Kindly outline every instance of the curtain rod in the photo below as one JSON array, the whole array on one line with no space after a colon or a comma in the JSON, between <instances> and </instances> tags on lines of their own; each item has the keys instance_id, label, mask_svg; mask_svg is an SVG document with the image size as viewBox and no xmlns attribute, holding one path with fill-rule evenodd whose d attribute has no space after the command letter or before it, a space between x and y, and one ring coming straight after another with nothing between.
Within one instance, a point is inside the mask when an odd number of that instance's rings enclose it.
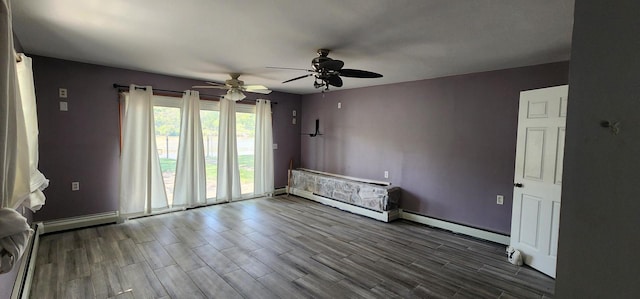
<instances>
[{"instance_id":1,"label":"curtain rod","mask_svg":"<svg viewBox=\"0 0 640 299\"><path fill-rule=\"evenodd\" d=\"M169 90L152 88L154 89L151 90L155 91L184 94L184 91ZM122 90L127 89L127 90L131 87L115 83L114 82L113 87ZM221 98L224 96L222 95L216 95L206 94L200 93L201 96L207 96L212 97ZM146 86L136 86L136 89L139 89L146 90ZM247 101L256 102L256 100L250 99L244 99L240 101L237 102ZM271 104L278 104L278 102L271 101Z\"/></svg>"}]
</instances>

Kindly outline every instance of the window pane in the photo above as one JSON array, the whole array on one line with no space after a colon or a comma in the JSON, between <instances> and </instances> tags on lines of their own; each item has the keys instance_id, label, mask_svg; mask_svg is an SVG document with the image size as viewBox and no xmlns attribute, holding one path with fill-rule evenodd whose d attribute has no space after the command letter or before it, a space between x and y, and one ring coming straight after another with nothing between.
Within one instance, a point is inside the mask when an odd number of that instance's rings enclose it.
<instances>
[{"instance_id":1,"label":"window pane","mask_svg":"<svg viewBox=\"0 0 640 299\"><path fill-rule=\"evenodd\" d=\"M217 175L217 163L219 120L219 111L205 110L201 110L200 113L202 127L203 141L205 153L206 173L206 197L209 199L216 197Z\"/></svg>"},{"instance_id":2,"label":"window pane","mask_svg":"<svg viewBox=\"0 0 640 299\"><path fill-rule=\"evenodd\" d=\"M169 205L173 204L173 193L174 187L178 147L179 143L180 125L181 109L173 107L154 106L154 118L155 124L156 144L158 153L166 192Z\"/></svg>"},{"instance_id":3,"label":"window pane","mask_svg":"<svg viewBox=\"0 0 640 299\"><path fill-rule=\"evenodd\" d=\"M254 156L255 150L255 113L236 112L236 131L238 150L238 157L240 177L241 189L242 194L254 194Z\"/></svg>"}]
</instances>

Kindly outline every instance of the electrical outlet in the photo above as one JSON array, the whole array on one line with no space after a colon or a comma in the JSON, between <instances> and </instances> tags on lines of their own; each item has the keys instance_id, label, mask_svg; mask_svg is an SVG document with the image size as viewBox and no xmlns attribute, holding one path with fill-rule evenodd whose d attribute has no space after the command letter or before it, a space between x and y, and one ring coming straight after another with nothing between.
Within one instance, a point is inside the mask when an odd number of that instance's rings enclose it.
<instances>
[{"instance_id":1,"label":"electrical outlet","mask_svg":"<svg viewBox=\"0 0 640 299\"><path fill-rule=\"evenodd\" d=\"M296 110L293 110L292 112L292 116L295 117L297 113Z\"/></svg>"},{"instance_id":2,"label":"electrical outlet","mask_svg":"<svg viewBox=\"0 0 640 299\"><path fill-rule=\"evenodd\" d=\"M278 145L279 144L275 143L274 142L273 147L274 150L278 149Z\"/></svg>"},{"instance_id":3,"label":"electrical outlet","mask_svg":"<svg viewBox=\"0 0 640 299\"><path fill-rule=\"evenodd\" d=\"M59 98L67 98L67 89L65 88L59 88Z\"/></svg>"},{"instance_id":4,"label":"electrical outlet","mask_svg":"<svg viewBox=\"0 0 640 299\"><path fill-rule=\"evenodd\" d=\"M504 197L503 195L497 195L497 204L499 205L503 205Z\"/></svg>"},{"instance_id":5,"label":"electrical outlet","mask_svg":"<svg viewBox=\"0 0 640 299\"><path fill-rule=\"evenodd\" d=\"M389 172L388 171L384 171L384 178L389 178Z\"/></svg>"},{"instance_id":6,"label":"electrical outlet","mask_svg":"<svg viewBox=\"0 0 640 299\"><path fill-rule=\"evenodd\" d=\"M80 188L79 182L72 182L71 186L71 190L74 191L78 191Z\"/></svg>"}]
</instances>

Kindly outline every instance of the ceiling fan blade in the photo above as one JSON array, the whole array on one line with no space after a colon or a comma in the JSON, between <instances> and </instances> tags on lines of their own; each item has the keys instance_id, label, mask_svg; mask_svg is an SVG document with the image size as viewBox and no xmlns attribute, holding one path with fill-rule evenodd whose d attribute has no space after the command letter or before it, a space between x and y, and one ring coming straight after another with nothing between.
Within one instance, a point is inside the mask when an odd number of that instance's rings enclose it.
<instances>
[{"instance_id":1,"label":"ceiling fan blade","mask_svg":"<svg viewBox=\"0 0 640 299\"><path fill-rule=\"evenodd\" d=\"M206 85L204 86L192 86L192 88L201 89L229 89L229 88L223 85Z\"/></svg>"},{"instance_id":2,"label":"ceiling fan blade","mask_svg":"<svg viewBox=\"0 0 640 299\"><path fill-rule=\"evenodd\" d=\"M281 83L285 83L293 81L307 77L314 75L312 74L309 74L301 76L295 78L284 81Z\"/></svg>"},{"instance_id":3,"label":"ceiling fan blade","mask_svg":"<svg viewBox=\"0 0 640 299\"><path fill-rule=\"evenodd\" d=\"M338 71L344 66L344 62L340 60L328 60L319 63L318 66L319 69L326 69L331 70Z\"/></svg>"},{"instance_id":4,"label":"ceiling fan blade","mask_svg":"<svg viewBox=\"0 0 640 299\"><path fill-rule=\"evenodd\" d=\"M265 89L269 89L265 86L261 85L243 85L242 88L246 90L250 90L255 89L253 90Z\"/></svg>"},{"instance_id":5,"label":"ceiling fan blade","mask_svg":"<svg viewBox=\"0 0 640 299\"><path fill-rule=\"evenodd\" d=\"M337 75L331 75L333 76L329 76L326 80L330 85L338 87L342 87L343 86L343 82L341 78Z\"/></svg>"},{"instance_id":6,"label":"ceiling fan blade","mask_svg":"<svg viewBox=\"0 0 640 299\"><path fill-rule=\"evenodd\" d=\"M225 86L225 84L224 83L220 83L209 81L205 81L205 83L213 86Z\"/></svg>"},{"instance_id":7,"label":"ceiling fan blade","mask_svg":"<svg viewBox=\"0 0 640 299\"><path fill-rule=\"evenodd\" d=\"M269 94L273 91L272 90L266 89L253 89L251 90L244 90L244 91L252 93L265 94Z\"/></svg>"},{"instance_id":8,"label":"ceiling fan blade","mask_svg":"<svg viewBox=\"0 0 640 299\"><path fill-rule=\"evenodd\" d=\"M266 86L260 85L245 85L247 86L243 86L241 89L248 92L264 94L270 94L272 91L267 88Z\"/></svg>"},{"instance_id":9,"label":"ceiling fan blade","mask_svg":"<svg viewBox=\"0 0 640 299\"><path fill-rule=\"evenodd\" d=\"M267 68L274 69L291 70L299 70L303 71L314 72L313 70L298 68L281 67L265 67Z\"/></svg>"},{"instance_id":10,"label":"ceiling fan blade","mask_svg":"<svg viewBox=\"0 0 640 299\"><path fill-rule=\"evenodd\" d=\"M340 71L339 69L340 76L346 77L363 78L377 78L384 77L380 74L368 71L353 69L341 69Z\"/></svg>"}]
</instances>

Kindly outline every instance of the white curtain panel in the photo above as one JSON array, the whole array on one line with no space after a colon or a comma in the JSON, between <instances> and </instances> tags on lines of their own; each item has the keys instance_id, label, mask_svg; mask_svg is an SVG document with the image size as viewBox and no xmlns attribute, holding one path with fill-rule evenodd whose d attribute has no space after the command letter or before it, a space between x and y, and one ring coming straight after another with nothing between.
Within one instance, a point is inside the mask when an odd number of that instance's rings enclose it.
<instances>
[{"instance_id":1,"label":"white curtain panel","mask_svg":"<svg viewBox=\"0 0 640 299\"><path fill-rule=\"evenodd\" d=\"M3 0L0 6L0 33L0 161L0 175L2 179L0 183L0 192L2 207L16 208L30 193L30 181L29 162L28 145L24 117L17 78L15 53L14 51L11 13L9 1Z\"/></svg>"},{"instance_id":2,"label":"white curtain panel","mask_svg":"<svg viewBox=\"0 0 640 299\"><path fill-rule=\"evenodd\" d=\"M271 107L271 101L260 99L256 101L256 114L255 137L254 176L254 191L256 195L260 195L271 194L274 190L274 177L273 154L272 120Z\"/></svg>"},{"instance_id":3,"label":"white curtain panel","mask_svg":"<svg viewBox=\"0 0 640 299\"><path fill-rule=\"evenodd\" d=\"M123 145L121 157L120 212L124 217L151 213L168 207L166 195L156 147L152 96L152 88L148 85L144 90L136 89L136 85L131 85L129 92L125 97L125 103L123 123Z\"/></svg>"},{"instance_id":4,"label":"white curtain panel","mask_svg":"<svg viewBox=\"0 0 640 299\"><path fill-rule=\"evenodd\" d=\"M202 136L202 130L200 116L199 91L186 91L183 97L182 117L176 169L176 176L174 193L173 206L184 206L188 207L206 204L206 187L204 146Z\"/></svg>"},{"instance_id":5,"label":"white curtain panel","mask_svg":"<svg viewBox=\"0 0 640 299\"><path fill-rule=\"evenodd\" d=\"M34 211L39 210L45 203L45 196L42 191L49 185L49 181L38 169L39 156L38 143L38 134L39 136L35 93L31 58L19 53L21 59L17 64L17 74L24 117L26 134L28 147L30 180L30 194L24 201L22 205Z\"/></svg>"},{"instance_id":6,"label":"white curtain panel","mask_svg":"<svg viewBox=\"0 0 640 299\"><path fill-rule=\"evenodd\" d=\"M239 170L237 149L236 126L236 115L235 102L221 98L220 103L219 138L218 143L218 167L216 201L230 201L241 198L241 192Z\"/></svg>"}]
</instances>

